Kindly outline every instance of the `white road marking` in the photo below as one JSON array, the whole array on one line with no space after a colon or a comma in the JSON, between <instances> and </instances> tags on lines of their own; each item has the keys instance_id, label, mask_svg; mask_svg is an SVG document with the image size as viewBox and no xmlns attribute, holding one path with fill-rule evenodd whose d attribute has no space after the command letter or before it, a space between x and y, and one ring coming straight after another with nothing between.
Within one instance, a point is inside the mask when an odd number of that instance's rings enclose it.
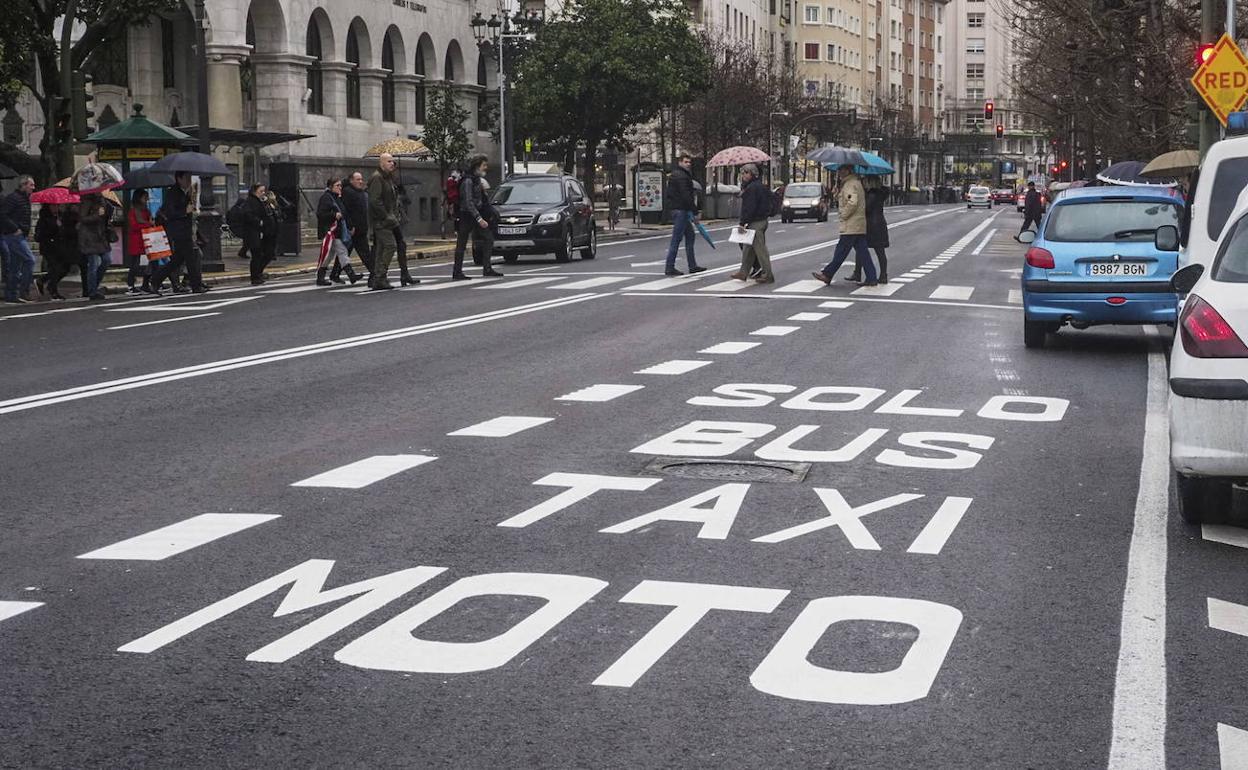
<instances>
[{"instance_id":1,"label":"white road marking","mask_svg":"<svg viewBox=\"0 0 1248 770\"><path fill-rule=\"evenodd\" d=\"M1221 770L1248 770L1248 732L1222 723L1218 723L1217 730Z\"/></svg>"},{"instance_id":2,"label":"white road marking","mask_svg":"<svg viewBox=\"0 0 1248 770\"><path fill-rule=\"evenodd\" d=\"M613 295L591 293L515 306L473 315L375 333L331 340L318 343L146 374L0 401L0 415L200 376L373 344L392 341L561 307Z\"/></svg>"},{"instance_id":3,"label":"white road marking","mask_svg":"<svg viewBox=\"0 0 1248 770\"><path fill-rule=\"evenodd\" d=\"M434 291L457 287L476 286L485 283L501 280L500 278L492 277L481 278L479 277L474 277L470 280L462 281L455 281L447 280L443 282L435 283L427 285L423 284L418 286L410 287L406 287L406 290L413 291ZM372 292L375 294L386 294L386 291Z\"/></svg>"},{"instance_id":4,"label":"white road marking","mask_svg":"<svg viewBox=\"0 0 1248 770\"><path fill-rule=\"evenodd\" d=\"M699 353L710 354L734 355L746 351L763 344L758 342L723 342L698 351Z\"/></svg>"},{"instance_id":5,"label":"white road marking","mask_svg":"<svg viewBox=\"0 0 1248 770\"><path fill-rule=\"evenodd\" d=\"M916 281L919 277L908 277L902 276L900 277L890 278L890 283L903 283L901 284L910 283Z\"/></svg>"},{"instance_id":6,"label":"white road marking","mask_svg":"<svg viewBox=\"0 0 1248 770\"><path fill-rule=\"evenodd\" d=\"M328 288L314 284L292 286L283 288L271 289L267 289L259 292L259 294L289 294L320 290Z\"/></svg>"},{"instance_id":7,"label":"white road marking","mask_svg":"<svg viewBox=\"0 0 1248 770\"><path fill-rule=\"evenodd\" d=\"M850 307L853 303L848 301L826 301L819 304L819 308L842 309Z\"/></svg>"},{"instance_id":8,"label":"white road marking","mask_svg":"<svg viewBox=\"0 0 1248 770\"><path fill-rule=\"evenodd\" d=\"M915 273L921 275L925 275L935 270L935 268L918 267L913 269L909 272Z\"/></svg>"},{"instance_id":9,"label":"white road marking","mask_svg":"<svg viewBox=\"0 0 1248 770\"><path fill-rule=\"evenodd\" d=\"M553 265L544 267L521 270L518 274L525 274L549 271L552 270L561 269L563 265Z\"/></svg>"},{"instance_id":10,"label":"white road marking","mask_svg":"<svg viewBox=\"0 0 1248 770\"><path fill-rule=\"evenodd\" d=\"M520 278L509 281L482 286L474 286L473 289L490 290L498 290L518 288L564 280L559 277L547 277Z\"/></svg>"},{"instance_id":11,"label":"white road marking","mask_svg":"<svg viewBox=\"0 0 1248 770\"><path fill-rule=\"evenodd\" d=\"M903 274L900 277L911 279L915 279L923 277L926 273L922 273L913 271L908 272Z\"/></svg>"},{"instance_id":12,"label":"white road marking","mask_svg":"<svg viewBox=\"0 0 1248 770\"><path fill-rule=\"evenodd\" d=\"M159 561L206 544L213 541L280 517L273 514L223 513L206 513L78 556L78 559Z\"/></svg>"},{"instance_id":13,"label":"white road marking","mask_svg":"<svg viewBox=\"0 0 1248 770\"><path fill-rule=\"evenodd\" d=\"M619 256L611 257L610 260L613 261L634 258L636 254L627 254Z\"/></svg>"},{"instance_id":14,"label":"white road marking","mask_svg":"<svg viewBox=\"0 0 1248 770\"><path fill-rule=\"evenodd\" d=\"M554 400L561 401L590 402L606 402L641 389L645 386L639 385L607 384L597 384L558 397Z\"/></svg>"},{"instance_id":15,"label":"white road marking","mask_svg":"<svg viewBox=\"0 0 1248 770\"><path fill-rule=\"evenodd\" d=\"M438 457L418 454L397 454L372 456L316 475L291 484L294 487L334 488L344 489L360 489L402 472L436 460Z\"/></svg>"},{"instance_id":16,"label":"white road marking","mask_svg":"<svg viewBox=\"0 0 1248 770\"><path fill-rule=\"evenodd\" d=\"M981 254L985 247L996 233L998 229L994 228L989 230L985 236L971 253L973 257Z\"/></svg>"},{"instance_id":17,"label":"white road marking","mask_svg":"<svg viewBox=\"0 0 1248 770\"><path fill-rule=\"evenodd\" d=\"M554 420L554 418L518 416L501 416L446 434L450 436L496 437L507 437Z\"/></svg>"},{"instance_id":18,"label":"white road marking","mask_svg":"<svg viewBox=\"0 0 1248 770\"><path fill-rule=\"evenodd\" d=\"M730 292L739 291L748 287L750 282L731 279L726 281L721 282L697 289L700 292Z\"/></svg>"},{"instance_id":19,"label":"white road marking","mask_svg":"<svg viewBox=\"0 0 1248 770\"><path fill-rule=\"evenodd\" d=\"M126 307L106 308L106 312L142 312L165 311L200 311L213 310L232 305L258 299L258 296L249 296L247 297L236 297L213 301L206 301L184 302L171 304L151 305L142 305L135 307Z\"/></svg>"},{"instance_id":20,"label":"white road marking","mask_svg":"<svg viewBox=\"0 0 1248 770\"><path fill-rule=\"evenodd\" d=\"M1010 289L1008 292L1007 302L1013 304L1022 304L1023 300L1022 291L1019 289Z\"/></svg>"},{"instance_id":21,"label":"white road marking","mask_svg":"<svg viewBox=\"0 0 1248 770\"><path fill-rule=\"evenodd\" d=\"M0 621L5 620L38 607L43 606L43 602L4 601L0 601Z\"/></svg>"},{"instance_id":22,"label":"white road marking","mask_svg":"<svg viewBox=\"0 0 1248 770\"><path fill-rule=\"evenodd\" d=\"M826 285L821 280L811 279L803 279L774 289L775 292L782 293L808 293L823 289Z\"/></svg>"},{"instance_id":23,"label":"white road marking","mask_svg":"<svg viewBox=\"0 0 1248 770\"><path fill-rule=\"evenodd\" d=\"M221 315L219 312L212 312L181 317L161 319L152 321L117 326L107 327L107 330L122 330L153 325L169 323Z\"/></svg>"},{"instance_id":24,"label":"white road marking","mask_svg":"<svg viewBox=\"0 0 1248 770\"><path fill-rule=\"evenodd\" d=\"M666 258L656 260L636 263L631 263L630 266L634 268L641 267L651 267L666 264Z\"/></svg>"},{"instance_id":25,"label":"white road marking","mask_svg":"<svg viewBox=\"0 0 1248 770\"><path fill-rule=\"evenodd\" d=\"M552 290L580 290L589 289L612 284L633 279L628 276L602 276L569 283L546 287Z\"/></svg>"},{"instance_id":26,"label":"white road marking","mask_svg":"<svg viewBox=\"0 0 1248 770\"><path fill-rule=\"evenodd\" d=\"M960 497L948 497L941 505L913 542L907 549L907 553L929 554L934 555L939 554L973 502L972 498Z\"/></svg>"},{"instance_id":27,"label":"white road marking","mask_svg":"<svg viewBox=\"0 0 1248 770\"><path fill-rule=\"evenodd\" d=\"M1213 629L1248 637L1248 606L1214 598L1207 598L1208 626Z\"/></svg>"},{"instance_id":28,"label":"white road marking","mask_svg":"<svg viewBox=\"0 0 1248 770\"><path fill-rule=\"evenodd\" d=\"M858 288L851 292L852 295L859 296L876 296L887 297L898 291L904 285L890 281L888 285L863 286Z\"/></svg>"},{"instance_id":29,"label":"white road marking","mask_svg":"<svg viewBox=\"0 0 1248 770\"><path fill-rule=\"evenodd\" d=\"M1223 525L1204 524L1201 529L1203 540L1220 543L1248 549L1248 529Z\"/></svg>"},{"instance_id":30,"label":"white road marking","mask_svg":"<svg viewBox=\"0 0 1248 770\"><path fill-rule=\"evenodd\" d=\"M799 330L802 327L792 326L784 326L777 325L773 326L767 326L750 332L751 335L758 336L783 336Z\"/></svg>"},{"instance_id":31,"label":"white road marking","mask_svg":"<svg viewBox=\"0 0 1248 770\"><path fill-rule=\"evenodd\" d=\"M975 288L971 286L940 285L929 295L929 299L962 300L969 300Z\"/></svg>"},{"instance_id":32,"label":"white road marking","mask_svg":"<svg viewBox=\"0 0 1248 770\"><path fill-rule=\"evenodd\" d=\"M687 284L693 279L697 279L706 274L698 274L693 276L686 275L669 277L640 284L625 288L630 291L656 291L673 287Z\"/></svg>"},{"instance_id":33,"label":"white road marking","mask_svg":"<svg viewBox=\"0 0 1248 770\"><path fill-rule=\"evenodd\" d=\"M817 321L827 318L830 314L829 313L809 312L800 312L787 318L786 320L798 322Z\"/></svg>"},{"instance_id":34,"label":"white road marking","mask_svg":"<svg viewBox=\"0 0 1248 770\"><path fill-rule=\"evenodd\" d=\"M954 308L979 308L1017 312L1022 309L1016 306L981 303L923 300L906 299L881 296L865 295L866 290L894 290L898 288L891 279L888 286L863 287L854 292L854 301L867 302L925 305ZM623 292L618 296L656 298L690 297L705 298L714 298L720 295L700 294L696 292L636 293ZM812 296L793 294L750 294L750 299L787 301L818 300L818 296ZM990 335L995 333L985 331L984 335ZM989 343L984 343L986 347L994 347ZM4 411L0 407L0 415Z\"/></svg>"},{"instance_id":35,"label":"white road marking","mask_svg":"<svg viewBox=\"0 0 1248 770\"><path fill-rule=\"evenodd\" d=\"M711 364L711 361L695 360L677 360L668 361L634 372L636 374L667 375L679 375L687 373Z\"/></svg>"},{"instance_id":36,"label":"white road marking","mask_svg":"<svg viewBox=\"0 0 1248 770\"><path fill-rule=\"evenodd\" d=\"M1148 353L1148 375L1143 449L1122 609L1120 643L1115 683L1109 770L1131 770L1138 768L1165 767L1167 685L1166 678L1166 605L1167 531L1170 475L1168 449L1166 359L1158 349ZM1159 335L1155 326L1149 329L1155 346Z\"/></svg>"}]
</instances>

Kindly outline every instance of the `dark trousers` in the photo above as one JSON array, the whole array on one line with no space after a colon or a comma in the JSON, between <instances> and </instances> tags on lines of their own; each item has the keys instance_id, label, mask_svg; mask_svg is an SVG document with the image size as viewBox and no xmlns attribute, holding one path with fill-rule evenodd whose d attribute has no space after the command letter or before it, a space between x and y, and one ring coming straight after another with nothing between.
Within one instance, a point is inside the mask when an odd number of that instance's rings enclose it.
<instances>
[{"instance_id":1,"label":"dark trousers","mask_svg":"<svg viewBox=\"0 0 1248 770\"><path fill-rule=\"evenodd\" d=\"M351 247L347 253L353 252L358 255L365 269L370 275L370 280L373 269L372 264L373 260L372 253L368 242L367 233L361 229L353 232ZM336 264L333 269L333 274L337 275L340 269Z\"/></svg>"},{"instance_id":2,"label":"dark trousers","mask_svg":"<svg viewBox=\"0 0 1248 770\"><path fill-rule=\"evenodd\" d=\"M459 275L463 273L463 265L466 249L469 239L474 242L474 251L479 245L483 255L487 255L483 263L484 272L492 269L488 255L492 255L493 243L493 236L492 229L488 227L482 228L467 216L460 219L457 229L457 240L454 255L453 275Z\"/></svg>"},{"instance_id":3,"label":"dark trousers","mask_svg":"<svg viewBox=\"0 0 1248 770\"><path fill-rule=\"evenodd\" d=\"M1021 233L1029 228L1029 225L1033 225L1038 228L1040 218L1039 215L1034 217L1030 215L1025 214L1024 220L1019 232Z\"/></svg>"},{"instance_id":4,"label":"dark trousers","mask_svg":"<svg viewBox=\"0 0 1248 770\"><path fill-rule=\"evenodd\" d=\"M46 259L48 266L46 281L46 287L49 294L54 295L58 293L57 288L61 280L71 272L72 268L77 265L77 259L68 259L57 256L48 256Z\"/></svg>"},{"instance_id":5,"label":"dark trousers","mask_svg":"<svg viewBox=\"0 0 1248 770\"><path fill-rule=\"evenodd\" d=\"M186 232L170 233L170 241L173 253L168 262L162 266L153 274L152 283L153 287L158 289L164 280L176 275L180 268L185 267L190 285L195 290L203 285L201 270L200 259L195 250L194 242L189 228Z\"/></svg>"},{"instance_id":6,"label":"dark trousers","mask_svg":"<svg viewBox=\"0 0 1248 770\"><path fill-rule=\"evenodd\" d=\"M873 249L879 264L879 276L887 275L887 258L885 248L879 247ZM855 257L855 266L852 275L855 279L861 277L862 265L856 252Z\"/></svg>"},{"instance_id":7,"label":"dark trousers","mask_svg":"<svg viewBox=\"0 0 1248 770\"><path fill-rule=\"evenodd\" d=\"M852 247L855 251L856 262L865 269L867 283L875 282L877 278L876 271L868 250L866 234L849 234L840 236L834 254L833 260L821 271L829 277L833 277L846 259Z\"/></svg>"},{"instance_id":8,"label":"dark trousers","mask_svg":"<svg viewBox=\"0 0 1248 770\"><path fill-rule=\"evenodd\" d=\"M264 268L274 259L276 248L276 236L261 238L251 238L246 241L245 247L250 256L249 265L249 272L252 282L262 280Z\"/></svg>"}]
</instances>

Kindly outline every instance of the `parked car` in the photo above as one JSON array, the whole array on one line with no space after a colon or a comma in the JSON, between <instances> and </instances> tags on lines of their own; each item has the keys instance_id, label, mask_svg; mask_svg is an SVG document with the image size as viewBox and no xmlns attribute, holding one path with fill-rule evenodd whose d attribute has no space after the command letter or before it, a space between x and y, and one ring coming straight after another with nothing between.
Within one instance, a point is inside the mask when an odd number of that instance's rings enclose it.
<instances>
[{"instance_id":1,"label":"parked car","mask_svg":"<svg viewBox=\"0 0 1248 770\"><path fill-rule=\"evenodd\" d=\"M994 205L999 204L1008 204L1014 201L1014 194L1012 190L1005 188L992 190L992 201Z\"/></svg>"},{"instance_id":2,"label":"parked car","mask_svg":"<svg viewBox=\"0 0 1248 770\"><path fill-rule=\"evenodd\" d=\"M782 200L781 217L782 222L791 222L798 218L812 218L819 222L827 222L828 214L828 204L823 195L822 186L816 182L795 182L788 185L784 190L784 196Z\"/></svg>"},{"instance_id":3,"label":"parked car","mask_svg":"<svg viewBox=\"0 0 1248 770\"><path fill-rule=\"evenodd\" d=\"M1024 313L1024 344L1030 348L1043 347L1047 335L1068 324L1079 330L1101 324L1175 323L1176 297L1169 281L1177 267L1181 202L1167 190L1142 187L1093 187L1066 191L1050 208L1037 232L1023 231L1018 240L1029 245L1021 278Z\"/></svg>"},{"instance_id":4,"label":"parked car","mask_svg":"<svg viewBox=\"0 0 1248 770\"><path fill-rule=\"evenodd\" d=\"M967 198L967 208L982 207L989 209L993 206L991 195L989 188L982 186L974 186L968 189Z\"/></svg>"},{"instance_id":5,"label":"parked car","mask_svg":"<svg viewBox=\"0 0 1248 770\"><path fill-rule=\"evenodd\" d=\"M520 255L553 254L558 262L569 261L574 250L579 248L581 259L594 259L596 255L597 229L593 207L579 180L568 174L524 174L510 177L495 190L491 199L499 215L495 227L494 253L502 254L506 263L515 263Z\"/></svg>"},{"instance_id":6,"label":"parked car","mask_svg":"<svg viewBox=\"0 0 1248 770\"><path fill-rule=\"evenodd\" d=\"M1191 524L1218 520L1230 506L1236 489L1248 495L1248 344L1248 212L1248 196L1241 195L1209 263L1193 262L1175 273L1171 281L1176 292L1187 295L1178 321L1177 338L1171 349L1169 376L1170 391L1168 404L1171 445L1171 464L1175 473L1180 516Z\"/></svg>"},{"instance_id":7,"label":"parked car","mask_svg":"<svg viewBox=\"0 0 1248 770\"><path fill-rule=\"evenodd\" d=\"M1201 162L1198 181L1193 190L1189 191L1189 201L1191 205L1191 220L1179 261L1180 266L1194 263L1211 264L1217 243L1235 205L1241 190L1248 188L1248 136L1238 136L1214 142Z\"/></svg>"}]
</instances>

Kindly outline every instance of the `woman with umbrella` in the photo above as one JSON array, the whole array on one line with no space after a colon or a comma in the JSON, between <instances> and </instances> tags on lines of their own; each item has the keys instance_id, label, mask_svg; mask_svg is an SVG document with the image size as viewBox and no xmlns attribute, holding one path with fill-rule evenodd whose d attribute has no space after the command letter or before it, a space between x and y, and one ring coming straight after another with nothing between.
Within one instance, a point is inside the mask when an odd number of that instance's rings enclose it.
<instances>
[{"instance_id":1,"label":"woman with umbrella","mask_svg":"<svg viewBox=\"0 0 1248 770\"><path fill-rule=\"evenodd\" d=\"M79 253L86 261L86 283L83 288L90 300L99 301L105 299L101 286L104 275L111 259L111 248L109 234L110 209L99 192L88 192L79 196L77 229Z\"/></svg>"},{"instance_id":2,"label":"woman with umbrella","mask_svg":"<svg viewBox=\"0 0 1248 770\"><path fill-rule=\"evenodd\" d=\"M888 227L884 210L888 194L877 176L870 176L866 183L865 206L867 244L874 252L879 262L878 284L888 284L886 249L890 246ZM854 268L849 280L853 282L860 282L862 265L856 259Z\"/></svg>"},{"instance_id":3,"label":"woman with umbrella","mask_svg":"<svg viewBox=\"0 0 1248 770\"><path fill-rule=\"evenodd\" d=\"M252 185L243 208L243 241L250 255L249 270L252 285L260 285L264 283L262 270L267 262L266 253L266 239L270 233L276 233L277 225L273 210L267 203L267 186L261 182Z\"/></svg>"}]
</instances>

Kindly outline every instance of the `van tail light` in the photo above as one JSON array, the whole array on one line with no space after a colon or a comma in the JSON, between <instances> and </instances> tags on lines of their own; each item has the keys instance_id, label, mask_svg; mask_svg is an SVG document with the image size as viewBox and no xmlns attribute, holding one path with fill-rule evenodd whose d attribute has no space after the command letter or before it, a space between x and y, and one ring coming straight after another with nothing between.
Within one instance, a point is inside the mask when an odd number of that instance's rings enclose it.
<instances>
[{"instance_id":1,"label":"van tail light","mask_svg":"<svg viewBox=\"0 0 1248 770\"><path fill-rule=\"evenodd\" d=\"M1180 334L1183 346L1188 355L1199 358L1248 358L1248 348L1230 325L1212 306L1197 295L1191 295L1187 301L1180 319Z\"/></svg>"},{"instance_id":2,"label":"van tail light","mask_svg":"<svg viewBox=\"0 0 1248 770\"><path fill-rule=\"evenodd\" d=\"M1048 250L1038 247L1032 247L1027 251L1025 259L1028 265L1032 267L1046 269L1051 269L1055 267L1054 257Z\"/></svg>"}]
</instances>

